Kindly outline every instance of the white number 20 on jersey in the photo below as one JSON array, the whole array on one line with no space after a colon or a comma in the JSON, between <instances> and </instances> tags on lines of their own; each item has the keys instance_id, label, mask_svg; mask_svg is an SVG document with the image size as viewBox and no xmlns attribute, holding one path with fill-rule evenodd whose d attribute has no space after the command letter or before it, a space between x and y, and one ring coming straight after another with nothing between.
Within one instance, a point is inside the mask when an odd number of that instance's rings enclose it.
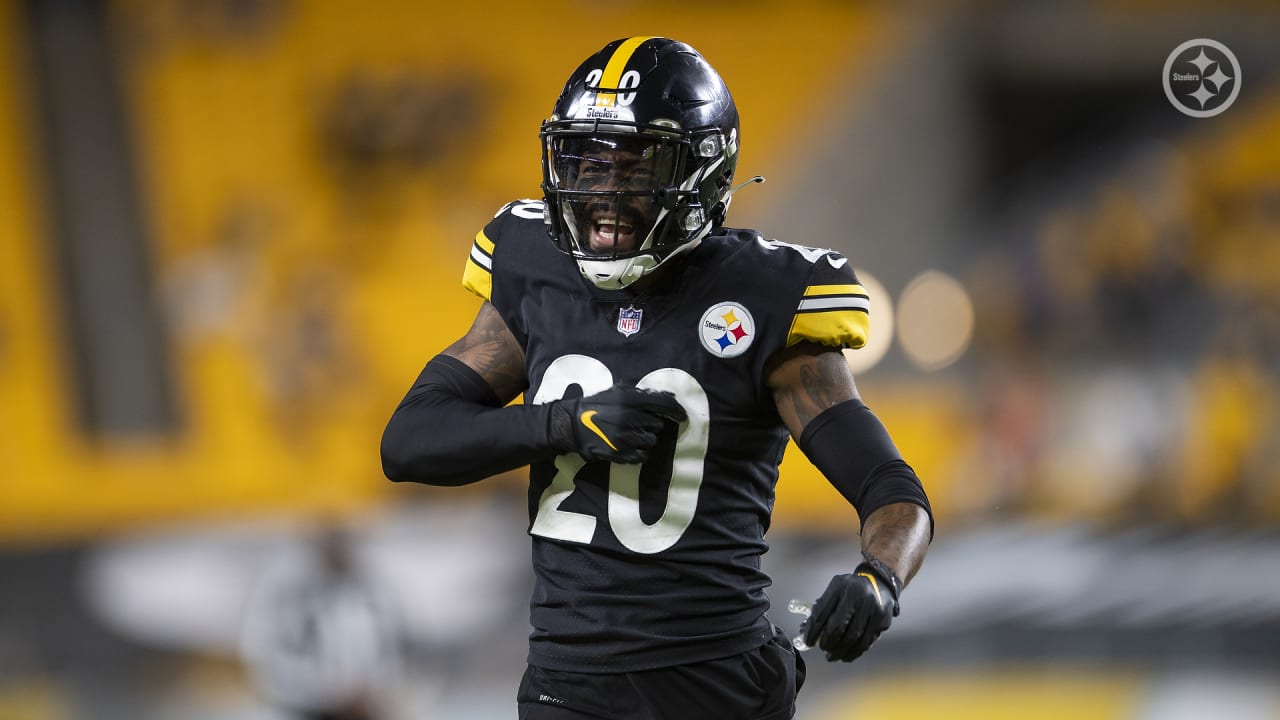
<instances>
[{"instance_id":1,"label":"white number 20 on jersey","mask_svg":"<svg viewBox=\"0 0 1280 720\"><path fill-rule=\"evenodd\" d=\"M624 546L637 553L652 554L672 547L689 527L695 512L703 477L703 467L707 449L710 417L708 396L696 379L685 371L673 368L662 368L649 373L636 384L639 388L671 392L686 411L689 420L681 424L676 442L666 505L661 517L653 524L646 524L640 516L639 493L640 465L611 464L609 472L608 521L615 535ZM579 454L568 452L555 460L556 475L541 496L531 532L542 537L580 543L591 543L599 520L593 515L561 510L560 505L573 493L575 478L586 462ZM539 404L562 398L570 385L579 384L585 396L608 389L613 383L613 374L601 361L585 355L571 354L557 358L547 369L532 403Z\"/></svg>"}]
</instances>

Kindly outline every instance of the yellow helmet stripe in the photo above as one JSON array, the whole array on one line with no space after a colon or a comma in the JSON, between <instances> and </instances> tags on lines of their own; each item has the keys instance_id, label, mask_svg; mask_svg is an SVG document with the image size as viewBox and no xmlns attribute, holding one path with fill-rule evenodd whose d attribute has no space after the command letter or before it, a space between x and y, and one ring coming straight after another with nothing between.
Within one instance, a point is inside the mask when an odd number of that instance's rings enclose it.
<instances>
[{"instance_id":1,"label":"yellow helmet stripe","mask_svg":"<svg viewBox=\"0 0 1280 720\"><path fill-rule=\"evenodd\" d=\"M622 42L611 57L604 70L599 83L599 88L606 88L615 90L619 88L624 70L631 57L639 46L655 36L637 36L629 38ZM600 92L597 96L596 104L600 106L614 106L616 99L616 92Z\"/></svg>"}]
</instances>

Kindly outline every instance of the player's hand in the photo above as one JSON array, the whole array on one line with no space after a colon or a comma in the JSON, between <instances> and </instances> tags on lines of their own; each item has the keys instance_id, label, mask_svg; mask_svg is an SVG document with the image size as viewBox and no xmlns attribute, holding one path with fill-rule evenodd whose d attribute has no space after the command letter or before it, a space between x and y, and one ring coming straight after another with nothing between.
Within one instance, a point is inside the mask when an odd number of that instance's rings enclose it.
<instances>
[{"instance_id":1,"label":"player's hand","mask_svg":"<svg viewBox=\"0 0 1280 720\"><path fill-rule=\"evenodd\" d=\"M864 562L851 573L834 576L825 591L815 604L811 616L805 623L803 639L808 646L824 649L828 660L849 662L861 656L883 632L889 628L892 618L899 614L898 590L893 578L887 578L871 564Z\"/></svg>"},{"instance_id":2,"label":"player's hand","mask_svg":"<svg viewBox=\"0 0 1280 720\"><path fill-rule=\"evenodd\" d=\"M636 464L644 462L657 442L665 421L682 422L687 419L686 412L670 392L645 390L631 386L615 385L604 391L581 399L557 401L569 412L570 420L565 445L588 460Z\"/></svg>"}]
</instances>

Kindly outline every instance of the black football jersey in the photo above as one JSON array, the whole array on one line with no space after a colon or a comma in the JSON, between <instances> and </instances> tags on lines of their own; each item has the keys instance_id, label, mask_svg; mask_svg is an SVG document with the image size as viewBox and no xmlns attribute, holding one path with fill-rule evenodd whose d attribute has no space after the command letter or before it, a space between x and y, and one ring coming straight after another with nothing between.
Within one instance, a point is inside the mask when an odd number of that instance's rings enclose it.
<instances>
[{"instance_id":1,"label":"black football jersey","mask_svg":"<svg viewBox=\"0 0 1280 720\"><path fill-rule=\"evenodd\" d=\"M527 403L593 394L620 382L673 393L689 415L687 421L670 425L643 466L588 462L574 452L530 467L529 508L535 586L531 602L530 664L554 669L585 672L625 672L703 661L749 650L770 640L766 576L760 566L786 434L765 379L766 361L778 351L805 340L837 347L860 347L867 337L868 301L845 257L834 252L767 240L752 230L721 229L664 268L659 280L640 292L599 290L582 277L573 258L555 249L547 236L543 202L528 200L507 204L477 236L464 272L463 285L494 305L526 353Z\"/></svg>"}]
</instances>

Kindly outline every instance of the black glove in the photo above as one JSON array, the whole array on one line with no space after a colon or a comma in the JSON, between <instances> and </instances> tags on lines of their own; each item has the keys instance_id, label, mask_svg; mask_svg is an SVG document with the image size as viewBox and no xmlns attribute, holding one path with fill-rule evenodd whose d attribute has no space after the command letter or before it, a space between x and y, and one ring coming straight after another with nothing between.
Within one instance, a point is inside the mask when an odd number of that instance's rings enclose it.
<instances>
[{"instance_id":1,"label":"black glove","mask_svg":"<svg viewBox=\"0 0 1280 720\"><path fill-rule=\"evenodd\" d=\"M654 446L666 420L681 422L687 419L686 412L670 392L645 390L631 386L615 385L604 391L581 399L554 401L559 407L552 420L552 443L561 452L576 451L587 460L634 464L643 463Z\"/></svg>"},{"instance_id":2,"label":"black glove","mask_svg":"<svg viewBox=\"0 0 1280 720\"><path fill-rule=\"evenodd\" d=\"M859 658L890 625L892 618L899 614L898 597L902 584L890 568L867 554L867 561L859 565L853 573L834 576L814 606L810 618L804 622L804 642L812 647L818 647L825 651L827 659L848 662Z\"/></svg>"}]
</instances>

